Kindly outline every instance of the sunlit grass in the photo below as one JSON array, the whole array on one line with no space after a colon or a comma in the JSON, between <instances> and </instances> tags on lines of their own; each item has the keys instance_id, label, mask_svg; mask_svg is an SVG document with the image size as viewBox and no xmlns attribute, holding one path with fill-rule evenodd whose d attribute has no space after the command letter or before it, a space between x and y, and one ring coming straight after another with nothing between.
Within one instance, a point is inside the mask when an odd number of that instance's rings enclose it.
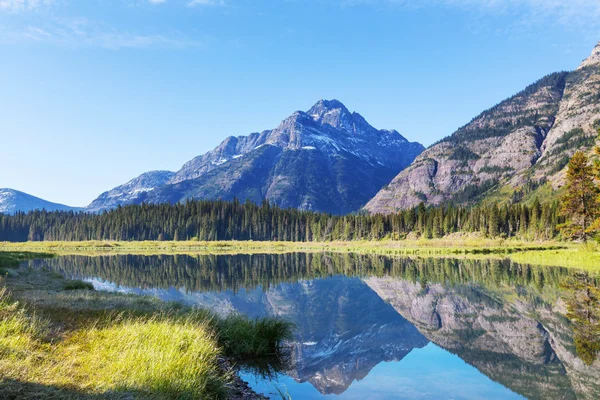
<instances>
[{"instance_id":1,"label":"sunlit grass","mask_svg":"<svg viewBox=\"0 0 600 400\"><path fill-rule=\"evenodd\" d=\"M209 397L214 398L224 398L226 394L225 384L228 378L219 368L217 363L220 352L216 337L208 323L198 324L190 321L165 317L156 317L149 320L130 319L105 327L79 330L61 345L60 353L64 360L63 365L67 365L65 374L72 374L72 379L78 382L85 382L85 386L96 392L116 390L126 392L131 391L180 399Z\"/></svg>"},{"instance_id":2,"label":"sunlit grass","mask_svg":"<svg viewBox=\"0 0 600 400\"><path fill-rule=\"evenodd\" d=\"M367 241L300 242L215 241L211 242L189 241L156 241L126 242L104 241L69 242L32 242L18 243L0 242L0 251L37 251L50 252L62 255L72 254L85 255L116 254L137 254L141 255L162 254L239 254L305 252L320 252L324 251L395 255L487 254L498 254L529 250L533 251L572 247L571 244L553 241L534 242L502 239L492 239L469 235L465 235L436 239L391 240Z\"/></svg>"},{"instance_id":3,"label":"sunlit grass","mask_svg":"<svg viewBox=\"0 0 600 400\"><path fill-rule=\"evenodd\" d=\"M29 312L18 302L11 300L5 287L0 289L0 371L3 371L6 367L10 368L14 367L14 363L18 361L28 364L34 361L39 355L41 340L47 333L48 322Z\"/></svg>"},{"instance_id":4,"label":"sunlit grass","mask_svg":"<svg viewBox=\"0 0 600 400\"><path fill-rule=\"evenodd\" d=\"M104 326L83 327L72 332L67 332L63 340L48 341L50 321L38 318L17 302L11 300L3 288L0 292L0 373L4 379L9 378L16 381L34 383L55 388L71 388L86 393L125 392L139 393L142 397L183 399L188 398L225 398L229 375L218 367L218 358L222 351L209 321L200 322L196 320L166 315L160 315L149 318L117 318Z\"/></svg>"},{"instance_id":5,"label":"sunlit grass","mask_svg":"<svg viewBox=\"0 0 600 400\"><path fill-rule=\"evenodd\" d=\"M529 251L510 255L511 259L518 263L545 266L550 266L574 268L586 270L594 272L600 272L600 252L596 251L589 251L584 248L575 248L573 249L551 250L540 252L533 252Z\"/></svg>"}]
</instances>

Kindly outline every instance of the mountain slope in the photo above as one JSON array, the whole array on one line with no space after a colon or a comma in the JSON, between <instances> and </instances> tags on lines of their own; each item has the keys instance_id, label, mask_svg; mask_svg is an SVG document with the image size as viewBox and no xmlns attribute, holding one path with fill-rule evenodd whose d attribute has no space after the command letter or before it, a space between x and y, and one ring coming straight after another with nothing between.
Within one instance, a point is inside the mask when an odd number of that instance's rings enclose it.
<instances>
[{"instance_id":1,"label":"mountain slope","mask_svg":"<svg viewBox=\"0 0 600 400\"><path fill-rule=\"evenodd\" d=\"M409 142L396 131L375 129L359 114L348 110L341 102L321 100L306 112L298 111L282 121L277 128L245 136L229 137L213 150L188 162L165 183L160 182L151 189L136 193L130 189L121 187L114 189L121 197L109 205L148 202L158 203L167 202L175 203L191 198L213 198L249 200L257 202L267 199L273 204L286 207L328 212L340 214L358 210L400 171L411 163L424 148L421 144ZM91 204L108 204L103 200L98 200Z\"/></svg>"},{"instance_id":2,"label":"mountain slope","mask_svg":"<svg viewBox=\"0 0 600 400\"><path fill-rule=\"evenodd\" d=\"M548 75L511 98L484 112L453 134L428 148L408 167L370 201L365 208L372 212L390 212L416 206L422 201L433 206L449 201L465 204L493 195L508 200L514 191L526 185L535 186L544 185L547 180L554 190L563 185L565 169L568 160L576 150L591 151L595 141L595 130L600 124L600 111L598 104L600 89L600 43L591 56L575 71L569 73L563 72Z\"/></svg>"},{"instance_id":3,"label":"mountain slope","mask_svg":"<svg viewBox=\"0 0 600 400\"><path fill-rule=\"evenodd\" d=\"M169 171L152 171L143 174L122 185L103 193L88 206L87 210L93 212L98 212L111 209L124 204L129 204L139 197L143 193L150 191L157 187L164 185L176 174Z\"/></svg>"},{"instance_id":4,"label":"mountain slope","mask_svg":"<svg viewBox=\"0 0 600 400\"><path fill-rule=\"evenodd\" d=\"M0 213L11 214L18 212L28 212L33 210L60 211L79 211L81 209L47 201L20 191L6 188L0 190Z\"/></svg>"}]
</instances>

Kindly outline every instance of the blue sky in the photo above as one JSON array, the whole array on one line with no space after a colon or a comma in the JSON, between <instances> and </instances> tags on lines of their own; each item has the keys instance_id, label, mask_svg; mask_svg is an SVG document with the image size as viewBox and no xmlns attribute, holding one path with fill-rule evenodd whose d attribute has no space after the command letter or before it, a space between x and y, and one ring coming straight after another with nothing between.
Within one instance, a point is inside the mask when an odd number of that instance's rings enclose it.
<instances>
[{"instance_id":1,"label":"blue sky","mask_svg":"<svg viewBox=\"0 0 600 400\"><path fill-rule=\"evenodd\" d=\"M148 170L177 169L186 161L213 148L226 137L272 128L295 110L305 110L321 98L337 98L362 115L377 128L395 128L408 138L429 144L449 134L482 111L550 72L575 69L600 39L600 3L596 0L107 0L0 0L0 186L18 189L49 200L79 206L86 205L99 194Z\"/></svg>"}]
</instances>

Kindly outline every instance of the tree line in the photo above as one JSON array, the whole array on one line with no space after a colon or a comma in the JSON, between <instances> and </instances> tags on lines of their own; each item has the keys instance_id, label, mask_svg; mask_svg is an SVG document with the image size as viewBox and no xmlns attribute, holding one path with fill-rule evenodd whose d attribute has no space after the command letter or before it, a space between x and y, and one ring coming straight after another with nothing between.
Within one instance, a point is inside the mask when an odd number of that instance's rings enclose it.
<instances>
[{"instance_id":1,"label":"tree line","mask_svg":"<svg viewBox=\"0 0 600 400\"><path fill-rule=\"evenodd\" d=\"M388 215L376 214L359 214L340 216L322 213L275 207L264 201L261 205L249 202L213 200L192 200L179 204L147 204L123 206L101 214L36 211L11 215L0 215L0 241L22 242L27 241L139 240L190 240L213 241L220 240L291 241L302 242L344 240L376 240L385 238L402 239L410 235L427 238L439 238L455 232L476 232L492 237L517 237L527 239L551 239L559 233L557 225L566 222L561 215L559 202L544 203L534 200L531 205L519 204L503 205L491 204L468 207L451 205L427 208L423 203L417 207Z\"/></svg>"}]
</instances>

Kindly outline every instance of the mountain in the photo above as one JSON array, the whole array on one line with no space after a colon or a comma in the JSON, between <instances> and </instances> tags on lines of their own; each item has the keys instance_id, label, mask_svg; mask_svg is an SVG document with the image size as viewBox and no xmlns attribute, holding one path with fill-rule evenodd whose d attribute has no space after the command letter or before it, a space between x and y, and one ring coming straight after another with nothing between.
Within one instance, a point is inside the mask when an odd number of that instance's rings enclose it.
<instances>
[{"instance_id":1,"label":"mountain","mask_svg":"<svg viewBox=\"0 0 600 400\"><path fill-rule=\"evenodd\" d=\"M358 210L400 171L411 163L425 149L421 144L408 141L395 130L379 130L374 128L358 113L350 111L338 100L321 100L306 112L298 111L282 121L277 128L245 136L229 137L213 150L188 162L166 182L159 180L153 185L141 185L143 190L131 182L104 194L90 205L91 209L105 209L121 204L148 202L157 203L169 202L174 203L191 198L214 198L249 200L259 202L265 199L278 206L328 212L340 214Z\"/></svg>"},{"instance_id":2,"label":"mountain","mask_svg":"<svg viewBox=\"0 0 600 400\"><path fill-rule=\"evenodd\" d=\"M88 206L87 210L91 212L99 212L117 207L118 205L129 204L135 201L141 194L152 190L157 187L164 185L174 177L175 173L168 171L152 171L143 174L133 179L128 182L109 191L103 193Z\"/></svg>"},{"instance_id":3,"label":"mountain","mask_svg":"<svg viewBox=\"0 0 600 400\"><path fill-rule=\"evenodd\" d=\"M367 211L387 213L416 206L421 202L431 205L438 205L450 201L461 204L469 203L488 198L501 200L520 199L529 192L539 193L543 189L547 192L555 191L564 185L565 170L569 159L578 149L591 153L596 137L596 130L600 125L600 108L598 103L600 92L600 43L576 71L554 73L543 78L516 95L485 111L454 133L425 150L412 164L397 176L366 205Z\"/></svg>"},{"instance_id":4,"label":"mountain","mask_svg":"<svg viewBox=\"0 0 600 400\"><path fill-rule=\"evenodd\" d=\"M11 214L18 212L28 212L34 210L39 210L44 209L48 211L79 211L81 209L60 204L50 202L23 192L11 189L5 188L0 190L0 213Z\"/></svg>"}]
</instances>

